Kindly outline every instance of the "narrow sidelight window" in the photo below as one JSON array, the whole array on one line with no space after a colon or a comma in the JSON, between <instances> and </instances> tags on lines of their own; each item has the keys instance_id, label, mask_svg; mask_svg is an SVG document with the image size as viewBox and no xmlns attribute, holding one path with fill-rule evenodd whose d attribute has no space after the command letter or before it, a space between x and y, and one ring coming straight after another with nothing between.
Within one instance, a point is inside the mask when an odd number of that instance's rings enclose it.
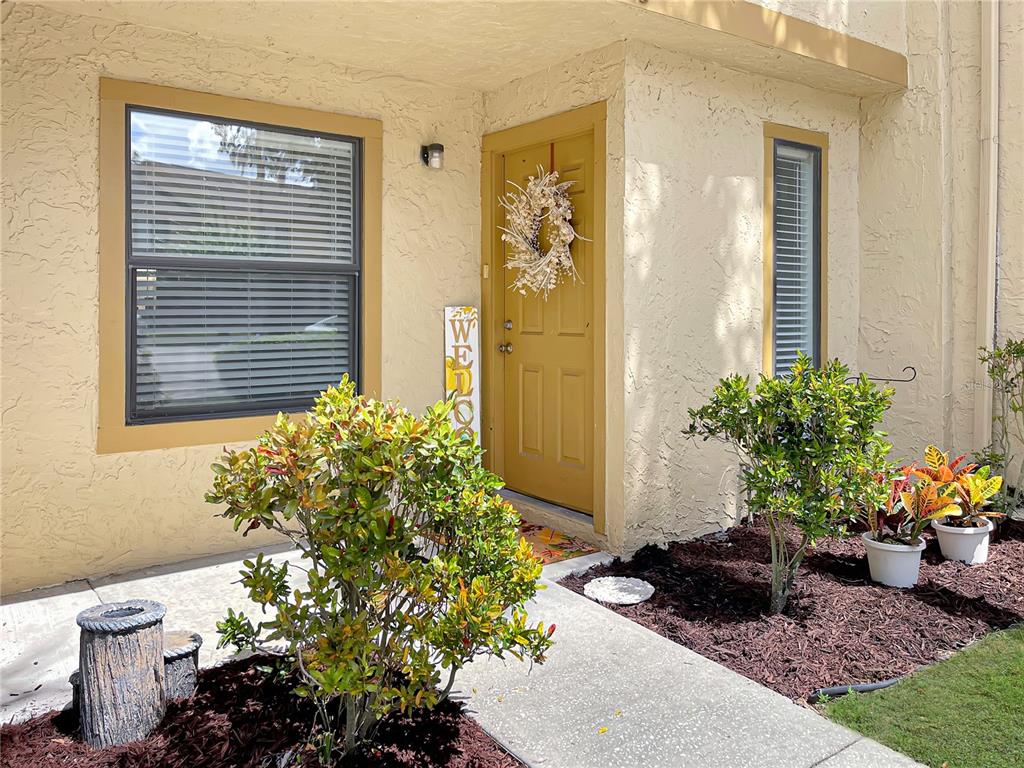
<instances>
[{"instance_id":1,"label":"narrow sidelight window","mask_svg":"<svg viewBox=\"0 0 1024 768\"><path fill-rule=\"evenodd\" d=\"M770 225L770 267L765 274L771 278L765 285L771 289L770 313L766 313L766 321L770 323L770 371L777 376L788 372L800 351L811 357L816 365L821 364L824 355L823 288L825 284L823 250L823 146L798 142L772 136L766 144L766 151L771 151L770 210L765 223Z\"/></svg>"},{"instance_id":2,"label":"narrow sidelight window","mask_svg":"<svg viewBox=\"0 0 1024 768\"><path fill-rule=\"evenodd\" d=\"M300 411L309 407L316 395L346 374L359 379L361 268L360 205L361 139L128 105L126 109L127 144L126 235L127 424L139 424Z\"/></svg>"}]
</instances>

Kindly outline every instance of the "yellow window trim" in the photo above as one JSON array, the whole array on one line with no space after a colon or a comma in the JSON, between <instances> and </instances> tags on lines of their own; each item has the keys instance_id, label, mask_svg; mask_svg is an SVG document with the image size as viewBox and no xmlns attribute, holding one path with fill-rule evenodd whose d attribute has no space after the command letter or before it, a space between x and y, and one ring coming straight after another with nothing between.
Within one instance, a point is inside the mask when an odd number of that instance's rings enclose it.
<instances>
[{"instance_id":1,"label":"yellow window trim","mask_svg":"<svg viewBox=\"0 0 1024 768\"><path fill-rule=\"evenodd\" d=\"M777 139L817 147L821 150L820 169L820 258L819 335L820 355L823 362L828 357L828 155L829 140L827 134L773 123L764 123L764 159L763 250L764 300L762 369L766 376L774 376L773 356L774 248L774 145Z\"/></svg>"},{"instance_id":2,"label":"yellow window trim","mask_svg":"<svg viewBox=\"0 0 1024 768\"><path fill-rule=\"evenodd\" d=\"M202 420L128 426L125 422L126 373L125 312L125 177L126 105L137 105L357 137L363 139L363 176L362 357L362 390L367 394L379 397L381 388L381 238L382 126L381 121L147 84L100 78L99 321L99 402L97 452L102 454L244 441L254 438L273 423L274 415Z\"/></svg>"}]
</instances>

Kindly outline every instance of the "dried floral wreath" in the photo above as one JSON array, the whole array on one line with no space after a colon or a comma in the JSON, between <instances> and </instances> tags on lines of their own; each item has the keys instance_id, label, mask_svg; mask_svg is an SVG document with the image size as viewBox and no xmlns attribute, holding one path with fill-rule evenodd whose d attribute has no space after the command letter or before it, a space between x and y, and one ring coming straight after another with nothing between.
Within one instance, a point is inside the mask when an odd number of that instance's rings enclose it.
<instances>
[{"instance_id":1,"label":"dried floral wreath","mask_svg":"<svg viewBox=\"0 0 1024 768\"><path fill-rule=\"evenodd\" d=\"M545 173L543 167L538 166L538 176L530 176L525 190L513 182L508 181L518 192L511 192L498 199L507 212L505 227L501 227L501 240L511 245L512 253L505 263L508 269L517 271L511 287L524 295L530 290L546 299L550 291L558 285L563 276L571 276L574 282L580 279L573 262L570 247L574 239L586 240L572 226L573 205L566 191L573 181L558 182L558 172ZM548 234L549 247L546 252L542 251L540 242L541 228L544 218L549 221Z\"/></svg>"}]
</instances>

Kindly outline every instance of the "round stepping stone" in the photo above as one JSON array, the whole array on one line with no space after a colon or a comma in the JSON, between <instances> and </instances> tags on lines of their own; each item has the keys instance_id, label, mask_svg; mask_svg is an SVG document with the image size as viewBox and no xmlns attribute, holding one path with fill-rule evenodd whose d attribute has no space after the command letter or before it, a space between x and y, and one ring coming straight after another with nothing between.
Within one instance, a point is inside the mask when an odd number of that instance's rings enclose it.
<instances>
[{"instance_id":1,"label":"round stepping stone","mask_svg":"<svg viewBox=\"0 0 1024 768\"><path fill-rule=\"evenodd\" d=\"M599 602L623 605L632 605L648 600L654 593L654 586L643 580L635 578L611 576L595 578L584 586L584 593L586 597Z\"/></svg>"}]
</instances>

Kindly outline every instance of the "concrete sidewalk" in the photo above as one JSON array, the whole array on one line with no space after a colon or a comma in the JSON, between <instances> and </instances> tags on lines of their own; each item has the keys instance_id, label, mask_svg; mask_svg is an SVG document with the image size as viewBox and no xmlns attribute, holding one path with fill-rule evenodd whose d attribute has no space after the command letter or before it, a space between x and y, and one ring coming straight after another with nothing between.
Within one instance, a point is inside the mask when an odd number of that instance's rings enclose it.
<instances>
[{"instance_id":1,"label":"concrete sidewalk","mask_svg":"<svg viewBox=\"0 0 1024 768\"><path fill-rule=\"evenodd\" d=\"M260 608L249 600L245 589L237 583L242 561L262 552L276 559L299 560L299 553L286 544L154 567L118 576L70 582L56 587L34 590L3 598L0 611L0 722L20 721L63 706L70 701L69 675L78 667L79 631L74 619L80 611L95 605L131 599L155 599L167 606L164 628L196 631L204 638L199 661L205 668L231 657L233 649L217 649L216 623L224 617L228 607L256 618Z\"/></svg>"},{"instance_id":2,"label":"concrete sidewalk","mask_svg":"<svg viewBox=\"0 0 1024 768\"><path fill-rule=\"evenodd\" d=\"M479 659L461 672L457 685L473 716L495 737L535 768L736 768L760 766L767 768L885 768L917 765L906 758L822 718L803 707L552 582L580 565L608 559L600 553L545 567L545 587L529 607L532 619L557 624L556 641L547 664L532 667L515 661ZM133 598L156 599L168 606L165 627L197 631L205 637L200 660L204 667L230 657L230 649L217 650L216 624L230 607L254 615L257 611L236 581L241 560L260 552L297 560L296 551L280 546L144 570L123 576L77 582L6 598L0 609L3 639L0 657L0 719L6 723L65 706L71 697L67 677L77 666L78 645L77 612L95 604Z\"/></svg>"},{"instance_id":3,"label":"concrete sidewalk","mask_svg":"<svg viewBox=\"0 0 1024 768\"><path fill-rule=\"evenodd\" d=\"M557 623L554 645L545 664L533 667L513 660L479 659L461 671L455 687L485 729L531 766L567 768L900 768L919 765L910 759L826 719L784 697L577 594L545 579L545 588L528 608L531 619Z\"/></svg>"}]
</instances>

